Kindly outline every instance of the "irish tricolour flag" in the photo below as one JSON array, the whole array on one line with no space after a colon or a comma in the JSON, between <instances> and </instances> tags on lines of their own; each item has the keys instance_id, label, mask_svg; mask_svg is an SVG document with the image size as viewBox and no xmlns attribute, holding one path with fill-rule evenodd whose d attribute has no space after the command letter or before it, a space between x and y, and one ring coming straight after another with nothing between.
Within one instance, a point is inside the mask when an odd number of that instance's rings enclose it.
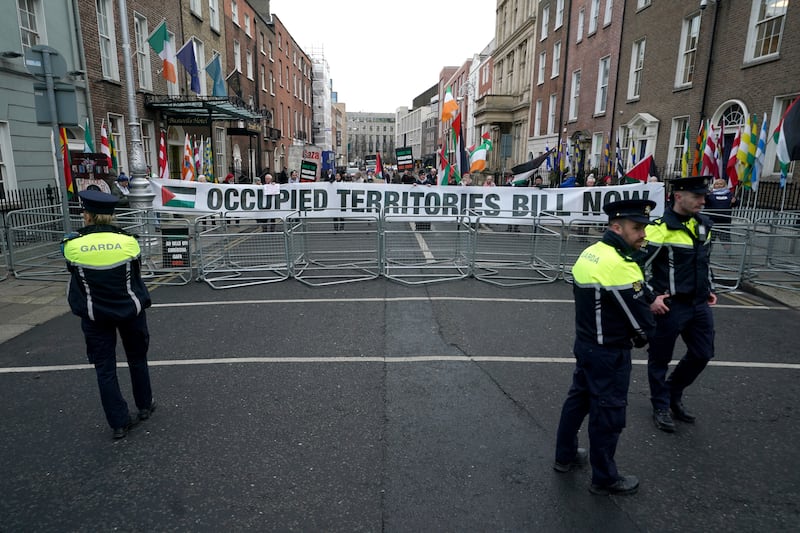
<instances>
[{"instance_id":1,"label":"irish tricolour flag","mask_svg":"<svg viewBox=\"0 0 800 533\"><path fill-rule=\"evenodd\" d=\"M164 207L187 208L191 209L195 207L196 189L191 187L167 186L165 185L161 187L161 194L162 204Z\"/></svg>"}]
</instances>

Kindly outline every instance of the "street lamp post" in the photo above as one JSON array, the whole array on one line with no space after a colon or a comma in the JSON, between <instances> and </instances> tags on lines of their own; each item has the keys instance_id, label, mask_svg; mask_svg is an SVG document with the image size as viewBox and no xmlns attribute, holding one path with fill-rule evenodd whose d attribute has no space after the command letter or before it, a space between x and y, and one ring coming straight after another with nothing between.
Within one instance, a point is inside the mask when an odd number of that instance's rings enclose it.
<instances>
[{"instance_id":1,"label":"street lamp post","mask_svg":"<svg viewBox=\"0 0 800 533\"><path fill-rule=\"evenodd\" d=\"M128 108L130 136L130 172L131 176L129 200L130 206L135 209L148 210L152 208L152 202L155 195L152 191L149 182L145 177L147 172L140 127L135 102L135 93L131 60L131 54L130 37L128 28L127 5L126 0L118 0L123 53L123 58L126 80L126 89Z\"/></svg>"}]
</instances>

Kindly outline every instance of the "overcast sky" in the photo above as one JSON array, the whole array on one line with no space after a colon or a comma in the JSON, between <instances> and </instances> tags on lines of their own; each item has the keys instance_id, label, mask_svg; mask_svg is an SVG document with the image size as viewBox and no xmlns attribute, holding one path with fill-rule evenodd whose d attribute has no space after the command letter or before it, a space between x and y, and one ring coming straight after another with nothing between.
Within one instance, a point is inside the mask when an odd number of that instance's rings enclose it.
<instances>
[{"instance_id":1,"label":"overcast sky","mask_svg":"<svg viewBox=\"0 0 800 533\"><path fill-rule=\"evenodd\" d=\"M461 66L465 60L482 51L494 37L496 0L464 0L455 2L440 0L349 0L338 2L327 0L270 0L270 11L279 17L299 46L309 55L314 47L323 49L339 101L346 103L347 111L393 112L400 106L411 107L413 99L436 83L443 66Z\"/></svg>"}]
</instances>

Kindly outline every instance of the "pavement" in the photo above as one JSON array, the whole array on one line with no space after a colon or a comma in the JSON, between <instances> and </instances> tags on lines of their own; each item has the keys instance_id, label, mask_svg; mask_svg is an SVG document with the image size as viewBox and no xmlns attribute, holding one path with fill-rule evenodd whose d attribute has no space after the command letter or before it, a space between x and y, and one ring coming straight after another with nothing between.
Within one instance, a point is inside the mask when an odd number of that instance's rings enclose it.
<instances>
[{"instance_id":1,"label":"pavement","mask_svg":"<svg viewBox=\"0 0 800 533\"><path fill-rule=\"evenodd\" d=\"M555 431L574 365L571 349L574 332L570 286L561 282L511 289L471 280L410 287L382 279L315 289L294 281L215 291L203 283L158 287L149 310L151 376L159 410L122 440L113 442L98 400L94 373L86 361L79 322L63 305L64 282L0 281L3 340L0 354L0 531L244 531L593 531L618 532L641 531L796 531L800 518L800 471L792 466L800 438L798 312L790 292L783 303L747 292L724 294L716 310L716 358L687 392L684 403L699 416L696 425L680 424L674 435L656 431L650 418L645 352L635 349L627 421L616 455L621 473L637 475L642 483L638 494L624 497L590 495L588 467L562 475L552 470ZM125 397L131 398L127 372L119 371ZM585 423L579 439L587 445Z\"/></svg>"}]
</instances>

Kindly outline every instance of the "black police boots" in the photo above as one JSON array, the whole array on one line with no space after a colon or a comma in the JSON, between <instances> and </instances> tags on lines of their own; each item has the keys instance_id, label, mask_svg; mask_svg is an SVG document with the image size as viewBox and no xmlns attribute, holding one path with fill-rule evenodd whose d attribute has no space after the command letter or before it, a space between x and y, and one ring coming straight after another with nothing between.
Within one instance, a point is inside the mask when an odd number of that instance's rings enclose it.
<instances>
[{"instance_id":1,"label":"black police boots","mask_svg":"<svg viewBox=\"0 0 800 533\"><path fill-rule=\"evenodd\" d=\"M575 458L571 462L565 463L561 463L555 460L553 467L557 472L566 473L575 468L580 468L588 463L588 451L584 448L578 448Z\"/></svg>"},{"instance_id":2,"label":"black police boots","mask_svg":"<svg viewBox=\"0 0 800 533\"><path fill-rule=\"evenodd\" d=\"M665 432L672 433L675 431L676 427L669 410L663 409L655 409L653 412L653 420L656 428L661 430Z\"/></svg>"},{"instance_id":3,"label":"black police boots","mask_svg":"<svg viewBox=\"0 0 800 533\"><path fill-rule=\"evenodd\" d=\"M599 495L627 495L636 493L639 486L639 481L637 477L632 475L630 476L621 476L614 484L606 486L602 485L591 484L589 490L592 494Z\"/></svg>"},{"instance_id":4,"label":"black police boots","mask_svg":"<svg viewBox=\"0 0 800 533\"><path fill-rule=\"evenodd\" d=\"M671 404L671 408L672 414L674 419L687 423L695 423L696 417L692 413L688 411L680 401L678 401Z\"/></svg>"}]
</instances>

